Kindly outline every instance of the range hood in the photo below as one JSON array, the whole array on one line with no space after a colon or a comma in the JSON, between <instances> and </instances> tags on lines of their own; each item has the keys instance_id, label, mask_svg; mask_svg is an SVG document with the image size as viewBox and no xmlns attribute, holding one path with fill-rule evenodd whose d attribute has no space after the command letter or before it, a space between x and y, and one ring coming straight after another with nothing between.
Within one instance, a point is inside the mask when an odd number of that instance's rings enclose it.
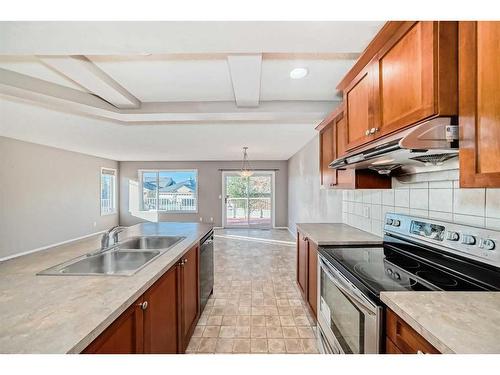
<instances>
[{"instance_id":1,"label":"range hood","mask_svg":"<svg viewBox=\"0 0 500 375\"><path fill-rule=\"evenodd\" d=\"M372 169L381 174L392 175L410 174L438 170L454 169L458 168L458 123L455 117L439 117L424 122L405 130L379 140L347 154L342 157L331 162L328 167L335 169Z\"/></svg>"}]
</instances>

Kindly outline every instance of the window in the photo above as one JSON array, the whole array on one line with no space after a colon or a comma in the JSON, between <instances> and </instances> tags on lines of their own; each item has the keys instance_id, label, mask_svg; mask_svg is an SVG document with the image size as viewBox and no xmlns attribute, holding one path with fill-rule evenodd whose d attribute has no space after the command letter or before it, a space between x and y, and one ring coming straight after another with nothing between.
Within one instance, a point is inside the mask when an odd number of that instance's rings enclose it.
<instances>
[{"instance_id":1,"label":"window","mask_svg":"<svg viewBox=\"0 0 500 375\"><path fill-rule=\"evenodd\" d=\"M101 215L107 215L116 213L116 170L112 169L105 168L101 168L101 192L100 201L101 211Z\"/></svg>"},{"instance_id":2,"label":"window","mask_svg":"<svg viewBox=\"0 0 500 375\"><path fill-rule=\"evenodd\" d=\"M142 209L146 211L162 211L180 213L197 213L197 170L144 170L139 172L139 177L141 184Z\"/></svg>"}]
</instances>

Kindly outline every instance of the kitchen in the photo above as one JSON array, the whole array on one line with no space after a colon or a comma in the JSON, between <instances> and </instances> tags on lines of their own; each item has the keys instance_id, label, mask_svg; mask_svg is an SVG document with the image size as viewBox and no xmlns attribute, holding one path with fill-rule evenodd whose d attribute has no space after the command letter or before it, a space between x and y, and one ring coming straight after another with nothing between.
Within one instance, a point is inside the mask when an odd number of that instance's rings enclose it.
<instances>
[{"instance_id":1,"label":"kitchen","mask_svg":"<svg viewBox=\"0 0 500 375\"><path fill-rule=\"evenodd\" d=\"M244 354L271 354L278 365L294 357L320 362L345 357L320 354L377 354L389 361L387 354L500 354L500 118L499 81L500 22L421 17L422 21L191 21L150 21L0 22L0 195L2 200L0 238L0 354L179 354L165 359L201 354L234 354L243 361L263 357Z\"/></svg>"}]
</instances>

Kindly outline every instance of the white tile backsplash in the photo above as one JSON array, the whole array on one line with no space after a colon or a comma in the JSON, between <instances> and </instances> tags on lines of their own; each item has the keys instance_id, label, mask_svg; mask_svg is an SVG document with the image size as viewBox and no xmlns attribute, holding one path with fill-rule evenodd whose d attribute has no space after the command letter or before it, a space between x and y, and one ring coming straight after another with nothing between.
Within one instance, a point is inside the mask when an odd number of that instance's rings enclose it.
<instances>
[{"instance_id":1,"label":"white tile backsplash","mask_svg":"<svg viewBox=\"0 0 500 375\"><path fill-rule=\"evenodd\" d=\"M421 174L411 179L412 183L396 181L393 177L393 189L373 190L348 190L343 192L343 204L348 208L343 208L343 219L345 223L377 235L382 235L383 221L387 212L394 212L446 221L454 221L460 223L493 229L500 230L500 189L460 189L458 183L458 171L446 171Z\"/></svg>"}]
</instances>

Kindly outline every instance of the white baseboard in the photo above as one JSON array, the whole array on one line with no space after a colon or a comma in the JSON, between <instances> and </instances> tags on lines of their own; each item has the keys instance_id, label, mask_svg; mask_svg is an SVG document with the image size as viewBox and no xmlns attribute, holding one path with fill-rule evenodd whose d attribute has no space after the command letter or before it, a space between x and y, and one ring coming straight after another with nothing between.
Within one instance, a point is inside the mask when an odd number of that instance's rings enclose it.
<instances>
[{"instance_id":1,"label":"white baseboard","mask_svg":"<svg viewBox=\"0 0 500 375\"><path fill-rule=\"evenodd\" d=\"M294 238L296 239L296 233L292 232L290 228L288 227L286 227L286 228L293 237Z\"/></svg>"},{"instance_id":2,"label":"white baseboard","mask_svg":"<svg viewBox=\"0 0 500 375\"><path fill-rule=\"evenodd\" d=\"M96 232L79 237L56 243L48 245L34 249L19 253L7 256L7 257L0 258L0 262L26 255L37 252L49 249L58 246L81 240L104 233L106 231L104 230L102 231Z\"/></svg>"}]
</instances>

